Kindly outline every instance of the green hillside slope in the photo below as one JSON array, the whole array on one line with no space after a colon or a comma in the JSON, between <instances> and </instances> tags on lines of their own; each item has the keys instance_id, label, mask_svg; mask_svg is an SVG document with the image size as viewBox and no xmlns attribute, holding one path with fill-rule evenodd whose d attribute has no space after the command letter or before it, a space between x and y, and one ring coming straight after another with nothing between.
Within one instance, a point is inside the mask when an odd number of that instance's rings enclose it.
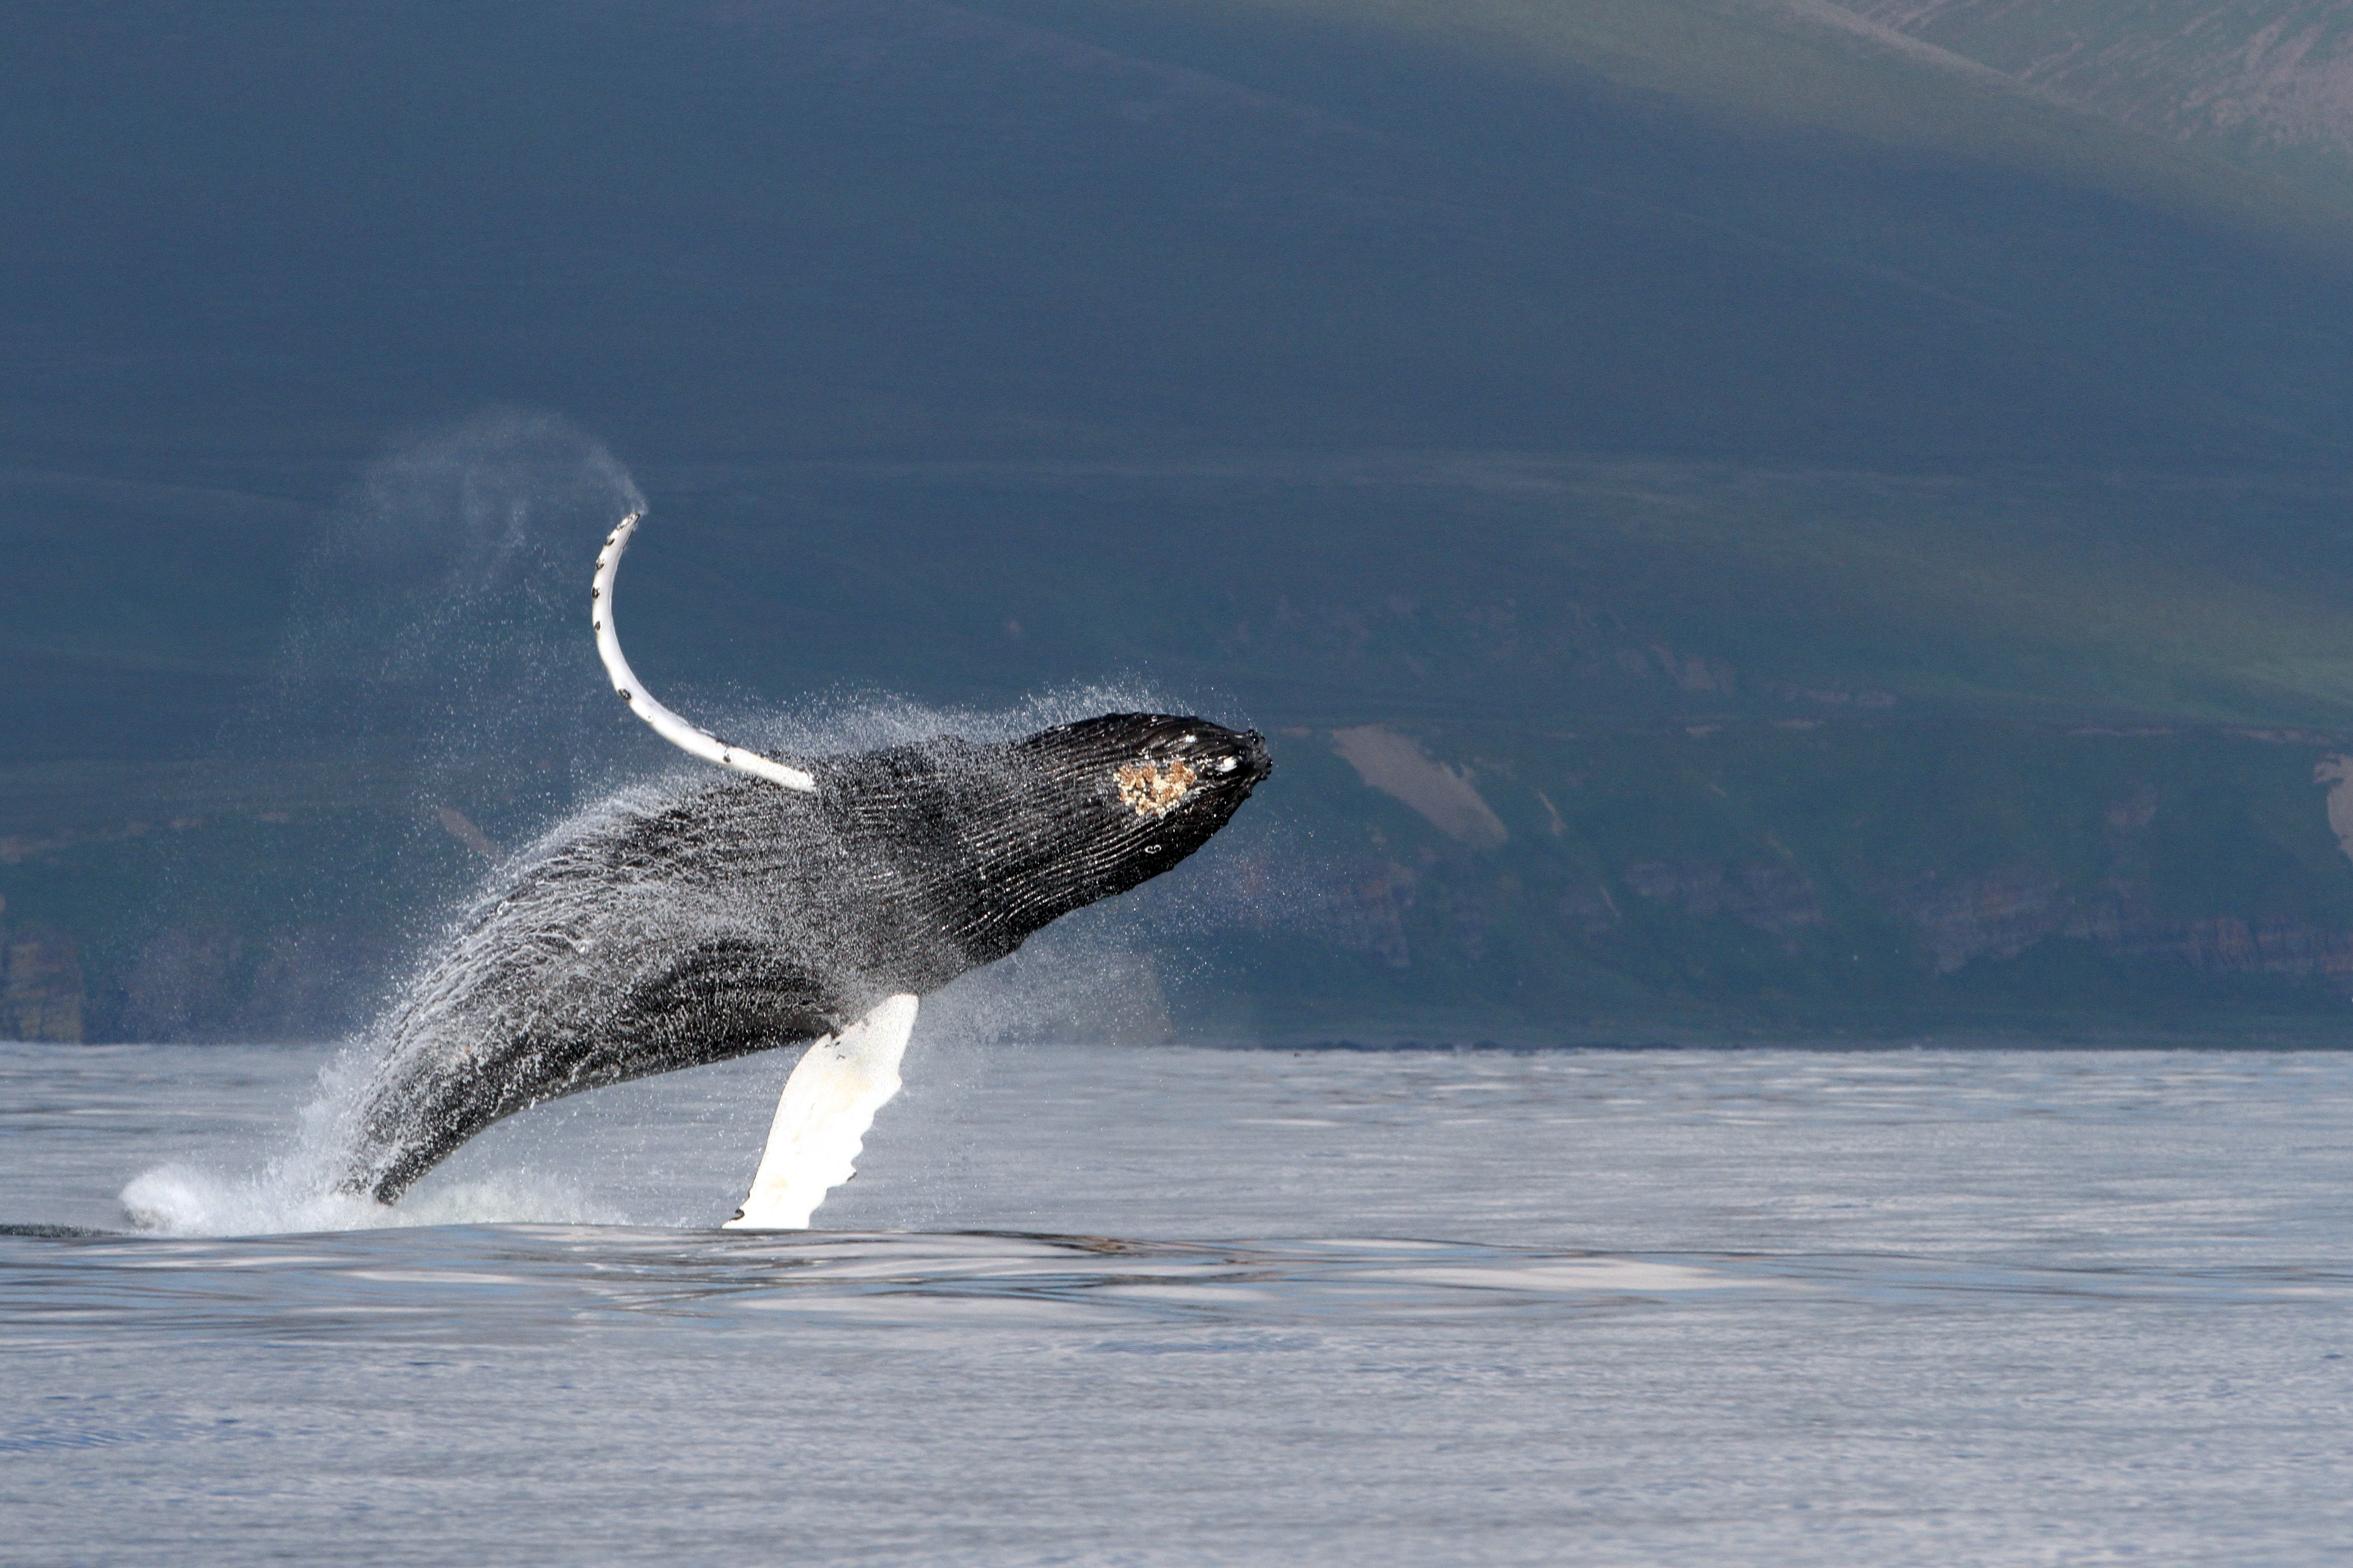
<instances>
[{"instance_id":1,"label":"green hillside slope","mask_svg":"<svg viewBox=\"0 0 2353 1568\"><path fill-rule=\"evenodd\" d=\"M2353 22L2340 6L2309 0L2252 0L2221 5L2198 0L2124 7L2088 3L2020 5L1977 0L1846 0L1849 12L1966 57L2063 102L2211 153L2342 205L2353 198Z\"/></svg>"},{"instance_id":2,"label":"green hillside slope","mask_svg":"<svg viewBox=\"0 0 2353 1568\"><path fill-rule=\"evenodd\" d=\"M1601 81L1696 110L1743 134L1810 132L1935 163L2003 168L2305 245L2342 246L2345 220L2280 182L2253 180L2211 150L2181 145L2173 121L2116 112L2122 103L2038 89L2093 26L2119 51L2189 58L2174 37L2206 30L2210 56L2279 23L2295 37L2290 52L2332 58L2335 23L2314 5L2249 5L2220 17L2211 5L2178 6L2165 18L2093 6L2011 6L1964 0L1834 3L1823 0L1191 0L1152 8L1108 6L1083 0L1009 0L991 12L1043 19L1072 33L1210 65L1236 79L1349 105L1377 122L1410 115L1432 96L1411 89L1445 75L1479 81L1489 102L1515 87L1535 96L1585 90ZM1290 69L1313 59L1312 89Z\"/></svg>"}]
</instances>

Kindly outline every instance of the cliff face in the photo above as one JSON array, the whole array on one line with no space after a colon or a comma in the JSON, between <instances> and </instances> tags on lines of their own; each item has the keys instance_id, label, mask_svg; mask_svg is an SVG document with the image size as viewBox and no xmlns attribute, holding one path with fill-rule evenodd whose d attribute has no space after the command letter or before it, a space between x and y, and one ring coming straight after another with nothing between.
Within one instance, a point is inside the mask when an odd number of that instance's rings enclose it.
<instances>
[{"instance_id":1,"label":"cliff face","mask_svg":"<svg viewBox=\"0 0 2353 1568\"><path fill-rule=\"evenodd\" d=\"M1442 797L1391 773L1364 775L1365 732L1288 731L1278 762L1288 789L1326 808L1290 835L1238 842L1203 902L1258 929L1249 943L1226 939L1219 984L1254 999L1257 1024L1273 1033L1411 1027L1544 1038L1612 1037L1672 1026L1782 1032L2050 1027L2056 1020L2225 1031L2268 1016L2333 1038L2353 1035L2353 868L2331 817L2346 816L2339 755L2315 736L2172 729L2127 735L2020 723L1848 718L1799 728L1757 720L1543 737L1454 728L1411 742L1454 792Z\"/></svg>"},{"instance_id":2,"label":"cliff face","mask_svg":"<svg viewBox=\"0 0 2353 1568\"><path fill-rule=\"evenodd\" d=\"M70 935L51 929L0 927L0 1039L78 1042L84 1038L85 988L76 944Z\"/></svg>"}]
</instances>

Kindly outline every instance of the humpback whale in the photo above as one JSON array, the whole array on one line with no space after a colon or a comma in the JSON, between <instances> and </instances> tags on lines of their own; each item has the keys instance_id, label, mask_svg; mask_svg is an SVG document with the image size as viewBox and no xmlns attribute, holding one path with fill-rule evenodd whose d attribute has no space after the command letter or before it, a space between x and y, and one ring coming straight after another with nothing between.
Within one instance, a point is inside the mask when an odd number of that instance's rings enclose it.
<instances>
[{"instance_id":1,"label":"humpback whale","mask_svg":"<svg viewBox=\"0 0 2353 1568\"><path fill-rule=\"evenodd\" d=\"M786 1082L751 1190L730 1226L796 1229L850 1169L874 1113L899 1088L898 1066L923 994L1014 951L1052 920L1169 870L1218 832L1271 769L1261 736L1187 716L1114 712L998 743L947 736L859 753L787 759L722 741L652 700L621 655L611 603L617 566L642 513L631 513L606 541L592 589L592 625L605 668L619 698L666 739L725 771L692 786L619 804L542 844L502 870L382 1024L379 1056L354 1110L340 1188L388 1204L466 1141L505 1116L571 1093L806 1041L812 1042Z\"/></svg>"}]
</instances>

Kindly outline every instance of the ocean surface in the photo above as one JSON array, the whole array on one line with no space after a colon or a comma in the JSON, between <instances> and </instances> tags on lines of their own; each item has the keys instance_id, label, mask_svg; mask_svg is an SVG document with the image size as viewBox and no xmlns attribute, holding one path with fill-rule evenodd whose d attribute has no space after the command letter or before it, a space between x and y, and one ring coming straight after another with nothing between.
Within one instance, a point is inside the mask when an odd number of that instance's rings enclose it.
<instances>
[{"instance_id":1,"label":"ocean surface","mask_svg":"<svg viewBox=\"0 0 2353 1568\"><path fill-rule=\"evenodd\" d=\"M0 1558L13 1563L630 1563L1936 1564L2342 1563L2353 1540L2353 1055L1993 1050L1383 1052L937 1045L917 1034L903 1095L883 1112L854 1180L798 1235L721 1233L754 1163L787 1058L776 1055L580 1097L495 1128L411 1194L401 1227L325 1229L293 1177L328 1048L0 1046ZM118 1235L134 1182L185 1234Z\"/></svg>"}]
</instances>

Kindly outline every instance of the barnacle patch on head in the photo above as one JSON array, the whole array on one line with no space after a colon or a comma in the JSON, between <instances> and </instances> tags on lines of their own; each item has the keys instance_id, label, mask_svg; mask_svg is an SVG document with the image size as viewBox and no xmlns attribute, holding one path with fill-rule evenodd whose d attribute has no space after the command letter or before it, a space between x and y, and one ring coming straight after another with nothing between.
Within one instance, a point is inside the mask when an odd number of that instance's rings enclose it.
<instances>
[{"instance_id":1,"label":"barnacle patch on head","mask_svg":"<svg viewBox=\"0 0 2353 1568\"><path fill-rule=\"evenodd\" d=\"M1194 769L1181 759L1164 764L1136 763L1121 766L1114 774L1122 800L1140 816L1157 817L1166 813L1182 800L1198 777Z\"/></svg>"}]
</instances>

